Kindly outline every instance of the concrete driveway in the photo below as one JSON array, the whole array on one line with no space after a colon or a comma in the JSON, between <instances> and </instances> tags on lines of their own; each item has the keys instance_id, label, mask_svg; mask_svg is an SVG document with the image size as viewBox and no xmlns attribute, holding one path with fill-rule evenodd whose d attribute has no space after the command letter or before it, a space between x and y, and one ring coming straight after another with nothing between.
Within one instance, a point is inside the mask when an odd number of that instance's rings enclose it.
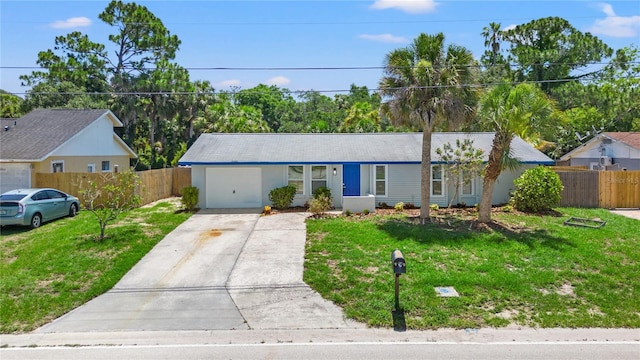
<instances>
[{"instance_id":1,"label":"concrete driveway","mask_svg":"<svg viewBox=\"0 0 640 360\"><path fill-rule=\"evenodd\" d=\"M243 213L224 213L208 210L197 213L169 234L158 244L108 292L35 331L38 332L67 332L165 330L291 329L359 328L363 326L344 319L341 309L321 297L302 281L306 232L304 221L308 213L288 213L262 217L256 210Z\"/></svg>"}]
</instances>

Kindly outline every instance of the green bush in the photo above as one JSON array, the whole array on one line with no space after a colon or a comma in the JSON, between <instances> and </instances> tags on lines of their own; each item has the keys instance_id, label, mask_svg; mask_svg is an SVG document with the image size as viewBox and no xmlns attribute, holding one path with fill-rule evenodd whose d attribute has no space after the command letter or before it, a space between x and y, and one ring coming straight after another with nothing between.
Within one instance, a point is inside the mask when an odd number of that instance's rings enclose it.
<instances>
[{"instance_id":1,"label":"green bush","mask_svg":"<svg viewBox=\"0 0 640 360\"><path fill-rule=\"evenodd\" d=\"M395 204L394 207L396 211L400 211L399 212L404 210L404 204L403 202L399 202Z\"/></svg>"},{"instance_id":2,"label":"green bush","mask_svg":"<svg viewBox=\"0 0 640 360\"><path fill-rule=\"evenodd\" d=\"M331 191L328 187L319 187L313 191L313 197L317 199L318 198L321 196L325 196L326 197L330 200L332 200L332 196Z\"/></svg>"},{"instance_id":3,"label":"green bush","mask_svg":"<svg viewBox=\"0 0 640 360\"><path fill-rule=\"evenodd\" d=\"M182 197L181 201L186 210L193 211L196 207L198 203L199 191L198 187L193 186L189 186L182 189Z\"/></svg>"},{"instance_id":4,"label":"green bush","mask_svg":"<svg viewBox=\"0 0 640 360\"><path fill-rule=\"evenodd\" d=\"M331 208L332 204L332 199L323 194L321 194L316 197L314 196L309 202L309 211L315 215L319 215L323 214Z\"/></svg>"},{"instance_id":5,"label":"green bush","mask_svg":"<svg viewBox=\"0 0 640 360\"><path fill-rule=\"evenodd\" d=\"M539 166L535 168L528 169L518 178L514 182L516 189L511 198L516 209L526 212L538 212L552 209L560 203L563 186L559 176L552 170L547 167Z\"/></svg>"},{"instance_id":6,"label":"green bush","mask_svg":"<svg viewBox=\"0 0 640 360\"><path fill-rule=\"evenodd\" d=\"M274 208L279 209L285 209L291 206L296 193L298 189L293 185L288 185L283 187L272 189L269 194L269 198Z\"/></svg>"}]
</instances>

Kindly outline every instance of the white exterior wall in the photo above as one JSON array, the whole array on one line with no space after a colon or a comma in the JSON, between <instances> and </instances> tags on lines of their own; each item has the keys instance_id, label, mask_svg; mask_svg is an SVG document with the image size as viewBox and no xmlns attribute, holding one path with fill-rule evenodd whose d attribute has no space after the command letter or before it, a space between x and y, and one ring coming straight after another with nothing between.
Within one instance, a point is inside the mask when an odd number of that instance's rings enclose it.
<instances>
[{"instance_id":1,"label":"white exterior wall","mask_svg":"<svg viewBox=\"0 0 640 360\"><path fill-rule=\"evenodd\" d=\"M602 153L604 147L604 156L610 157L614 165L619 164L620 168L626 168L629 170L635 170L640 169L640 149L636 149L618 141L612 140L611 143L605 144L601 139L594 141L586 144L571 156L570 161L570 166L586 166L590 169L592 164L599 164Z\"/></svg>"},{"instance_id":2,"label":"white exterior wall","mask_svg":"<svg viewBox=\"0 0 640 360\"><path fill-rule=\"evenodd\" d=\"M262 196L262 206L271 204L269 197L269 192L276 188L282 187L287 185L287 165L265 165L261 166L237 165L225 165L222 167L247 167L260 168L262 172L261 180ZM341 166L327 165L327 185L331 190L335 207L341 207L342 195L342 170ZM199 200L198 207L204 208L206 205L206 168L214 166L196 165L192 167L192 186L199 187ZM294 199L292 206L302 206L312 198L311 165L302 165L305 167L304 174L304 194L297 194ZM336 167L337 175L333 176L333 168ZM322 164L312 165L315 166L322 166Z\"/></svg>"},{"instance_id":3,"label":"white exterior wall","mask_svg":"<svg viewBox=\"0 0 640 360\"><path fill-rule=\"evenodd\" d=\"M56 150L53 155L58 156L127 156L131 155L114 139L113 124L107 117L102 117L77 134L69 141Z\"/></svg>"},{"instance_id":4,"label":"white exterior wall","mask_svg":"<svg viewBox=\"0 0 640 360\"><path fill-rule=\"evenodd\" d=\"M375 206L382 202L392 206L399 202L412 203L417 206L421 206L421 164L389 164L388 171L387 196L375 196ZM260 167L262 172L262 205L270 205L268 194L273 189L287 185L287 165L268 165L258 166L236 165L240 167ZM506 170L498 177L492 199L494 205L503 204L509 202L509 194L515 189L513 182L525 169L537 166L538 165L524 165L515 171ZM327 165L327 186L331 189L335 208L342 208L342 165ZM199 188L199 202L198 207L205 207L206 201L206 168L211 166L203 166L197 165L192 167L192 185ZM293 202L292 206L302 206L312 198L311 187L311 165L303 165L305 169L305 194L296 195ZM372 193L373 186L372 165L361 165L361 187L360 196L366 196ZM454 205L458 202L465 202L469 207L479 203L482 190L482 179L478 176L474 181L475 196L460 196L460 201L454 201ZM455 193L452 185L447 184L445 178L445 196L439 197L431 196L431 204L437 204L442 207L448 206L451 197ZM337 174L333 175L332 168L336 168ZM234 167L229 165L223 165L227 167Z\"/></svg>"}]
</instances>

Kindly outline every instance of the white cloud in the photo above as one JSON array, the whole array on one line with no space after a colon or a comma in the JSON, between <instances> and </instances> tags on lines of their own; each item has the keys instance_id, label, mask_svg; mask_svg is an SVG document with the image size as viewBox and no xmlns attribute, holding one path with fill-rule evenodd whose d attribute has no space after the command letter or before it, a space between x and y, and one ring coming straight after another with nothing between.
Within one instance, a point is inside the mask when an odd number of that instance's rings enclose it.
<instances>
[{"instance_id":1,"label":"white cloud","mask_svg":"<svg viewBox=\"0 0 640 360\"><path fill-rule=\"evenodd\" d=\"M597 35L602 35L614 37L637 37L640 30L640 16L634 16L622 17L616 15L611 5L607 3L599 3L595 5L607 16L603 19L596 20L591 26L587 28L587 31Z\"/></svg>"},{"instance_id":2,"label":"white cloud","mask_svg":"<svg viewBox=\"0 0 640 360\"><path fill-rule=\"evenodd\" d=\"M218 87L222 88L229 87L238 87L241 85L241 81L237 79L228 79L230 80L226 80L216 83L215 86Z\"/></svg>"},{"instance_id":3,"label":"white cloud","mask_svg":"<svg viewBox=\"0 0 640 360\"><path fill-rule=\"evenodd\" d=\"M408 41L405 37L395 36L391 34L380 34L378 35L364 34L357 36L362 39L381 42L390 43L407 43Z\"/></svg>"},{"instance_id":4,"label":"white cloud","mask_svg":"<svg viewBox=\"0 0 640 360\"><path fill-rule=\"evenodd\" d=\"M371 6L371 8L381 10L390 9L394 8L412 14L434 12L438 4L433 0L376 0Z\"/></svg>"},{"instance_id":5,"label":"white cloud","mask_svg":"<svg viewBox=\"0 0 640 360\"><path fill-rule=\"evenodd\" d=\"M515 29L517 25L513 24L512 24L500 30L502 31L506 31L510 30Z\"/></svg>"},{"instance_id":6,"label":"white cloud","mask_svg":"<svg viewBox=\"0 0 640 360\"><path fill-rule=\"evenodd\" d=\"M87 27L91 25L92 23L90 19L86 17L73 17L66 20L58 20L48 25L52 28L57 29L67 29L72 28Z\"/></svg>"},{"instance_id":7,"label":"white cloud","mask_svg":"<svg viewBox=\"0 0 640 360\"><path fill-rule=\"evenodd\" d=\"M266 84L268 85L272 85L281 86L287 85L291 82L290 79L287 78L283 76L276 76L266 80Z\"/></svg>"}]
</instances>

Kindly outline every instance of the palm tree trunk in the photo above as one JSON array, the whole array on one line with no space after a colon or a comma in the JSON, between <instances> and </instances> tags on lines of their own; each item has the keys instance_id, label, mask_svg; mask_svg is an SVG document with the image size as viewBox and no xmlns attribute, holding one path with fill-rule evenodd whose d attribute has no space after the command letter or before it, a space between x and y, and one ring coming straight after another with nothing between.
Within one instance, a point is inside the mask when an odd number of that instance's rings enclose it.
<instances>
[{"instance_id":1,"label":"palm tree trunk","mask_svg":"<svg viewBox=\"0 0 640 360\"><path fill-rule=\"evenodd\" d=\"M483 190L480 205L478 217L478 221L482 223L486 223L491 222L491 215L492 203L491 205L492 196L496 179L489 178L486 174L483 181Z\"/></svg>"},{"instance_id":2,"label":"palm tree trunk","mask_svg":"<svg viewBox=\"0 0 640 360\"><path fill-rule=\"evenodd\" d=\"M507 149L511 140L511 136L500 132L496 132L493 141L492 147L489 156L488 163L483 181L483 187L478 217L478 222L485 223L491 222L492 197L495 183L502 170L502 165L505 149Z\"/></svg>"},{"instance_id":3,"label":"palm tree trunk","mask_svg":"<svg viewBox=\"0 0 640 360\"><path fill-rule=\"evenodd\" d=\"M423 130L422 158L421 179L421 202L420 213L421 223L423 224L430 221L430 206L431 178L431 148L432 132L430 127L426 123Z\"/></svg>"}]
</instances>

